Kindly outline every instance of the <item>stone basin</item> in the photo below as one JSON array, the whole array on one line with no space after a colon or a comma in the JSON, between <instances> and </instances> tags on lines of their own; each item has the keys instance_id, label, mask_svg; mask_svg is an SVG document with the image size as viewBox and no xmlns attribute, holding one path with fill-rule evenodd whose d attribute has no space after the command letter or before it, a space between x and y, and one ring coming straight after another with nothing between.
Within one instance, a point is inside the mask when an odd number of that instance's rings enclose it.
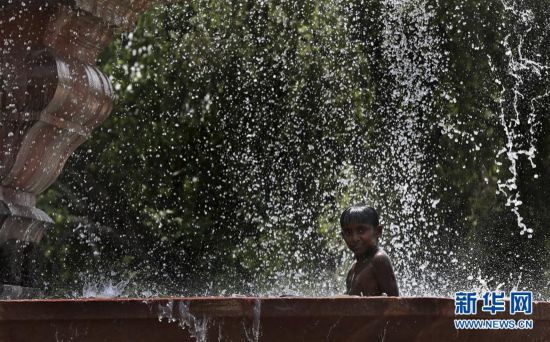
<instances>
[{"instance_id":1,"label":"stone basin","mask_svg":"<svg viewBox=\"0 0 550 342\"><path fill-rule=\"evenodd\" d=\"M194 297L190 298L166 298L144 299L123 298L111 299L104 298L84 299L18 300L0 301L0 341L20 342L25 341L194 341L403 341L550 341L550 302L534 302L532 315L500 313L494 316L484 313L473 316L455 317L453 298L405 297L401 298L369 297ZM452 321L456 318L532 319L535 324L532 330L456 330Z\"/></svg>"}]
</instances>

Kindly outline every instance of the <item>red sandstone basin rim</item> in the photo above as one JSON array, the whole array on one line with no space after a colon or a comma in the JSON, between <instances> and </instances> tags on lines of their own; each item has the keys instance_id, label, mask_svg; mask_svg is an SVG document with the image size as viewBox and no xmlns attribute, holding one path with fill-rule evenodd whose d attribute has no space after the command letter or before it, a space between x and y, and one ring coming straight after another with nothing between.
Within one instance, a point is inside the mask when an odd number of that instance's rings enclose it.
<instances>
[{"instance_id":1,"label":"red sandstone basin rim","mask_svg":"<svg viewBox=\"0 0 550 342\"><path fill-rule=\"evenodd\" d=\"M481 301L478 302L478 314L470 316L454 316L454 299L435 297L337 297L195 297L45 299L0 301L0 341L78 341L82 342L111 341L145 342L162 341L194 342L198 341L311 342L327 341L332 342L399 341L411 342L444 341L516 341L520 342L533 341L548 342L550 338L550 302L534 302L532 315L509 315L506 311L493 316L480 311ZM531 319L535 323L532 330L457 330L452 322L457 318Z\"/></svg>"},{"instance_id":2,"label":"red sandstone basin rim","mask_svg":"<svg viewBox=\"0 0 550 342\"><path fill-rule=\"evenodd\" d=\"M53 299L0 300L0 320L81 319L88 319L92 316L99 315L106 319L129 318L147 318L158 317L158 308L179 303L186 305L193 314L214 317L229 317L250 316L255 306L259 306L262 317L281 317L285 316L302 317L377 317L381 315L385 317L398 317L403 316L455 318L453 298L435 297L358 297L346 296L322 297L237 297L169 297L147 298L103 298ZM550 322L550 302L534 301L532 315L515 314L513 318L528 318ZM505 312L493 316L478 309L477 318L494 318L511 317ZM464 316L458 318L469 318Z\"/></svg>"}]
</instances>

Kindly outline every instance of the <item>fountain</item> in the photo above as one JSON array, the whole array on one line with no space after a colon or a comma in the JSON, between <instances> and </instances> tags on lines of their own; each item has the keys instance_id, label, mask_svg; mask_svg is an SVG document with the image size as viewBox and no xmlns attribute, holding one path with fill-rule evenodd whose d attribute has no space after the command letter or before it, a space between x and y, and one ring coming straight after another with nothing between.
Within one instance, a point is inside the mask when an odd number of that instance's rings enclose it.
<instances>
[{"instance_id":1,"label":"fountain","mask_svg":"<svg viewBox=\"0 0 550 342\"><path fill-rule=\"evenodd\" d=\"M36 196L46 190L59 176L67 159L110 114L115 94L109 78L95 66L98 55L113 39L115 32L130 31L137 17L155 2L148 0L30 0L4 2L0 7L0 31L4 40L0 56L1 70L0 180L0 247L2 258L2 297L10 300L0 301L0 339L12 341L106 340L149 341L159 340L202 341L228 340L237 341L355 341L376 340L407 341L469 341L502 339L511 341L532 340L545 341L550 334L550 303L535 301L532 316L513 316L502 312L495 316L479 313L471 318L528 318L534 320L534 330L455 330L453 323L455 318L453 300L446 298L406 297L402 298L302 297L211 297L127 299L32 299L40 296L40 290L32 287L33 267L33 253L52 219L36 206ZM415 96L399 115L404 125L416 125L415 106L431 106L423 97L429 90L418 88ZM407 66L398 64L399 51L389 49L388 61L397 63L395 67L403 76ZM410 178L418 177L418 187L423 177L414 164L404 166L411 169ZM438 65L428 65L424 73L431 74ZM414 144L423 137L412 136L407 144ZM514 186L507 183L501 186L502 192ZM389 17L387 31L395 25ZM405 204L409 204L419 199L408 198ZM393 8L395 2L389 1L387 5ZM388 43L395 37L388 34ZM396 135L389 142L402 138ZM525 232L532 232L523 226Z\"/></svg>"}]
</instances>

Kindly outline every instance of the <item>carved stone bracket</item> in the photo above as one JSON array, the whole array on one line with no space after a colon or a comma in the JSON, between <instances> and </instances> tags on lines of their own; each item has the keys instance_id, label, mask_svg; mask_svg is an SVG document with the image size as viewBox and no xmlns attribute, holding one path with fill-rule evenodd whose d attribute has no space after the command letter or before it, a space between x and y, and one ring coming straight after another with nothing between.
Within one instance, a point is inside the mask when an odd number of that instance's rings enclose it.
<instances>
[{"instance_id":1,"label":"carved stone bracket","mask_svg":"<svg viewBox=\"0 0 550 342\"><path fill-rule=\"evenodd\" d=\"M57 179L67 160L74 150L90 137L92 130L102 123L111 112L115 96L109 78L94 65L98 54L112 41L114 31L131 29L138 15L155 2L150 0L29 0L24 2L16 1L0 5L0 101L0 247L1 263L12 263L8 271L4 266L4 281L16 286L24 280L24 258L20 258L21 251L39 242L47 225L51 220L44 212L35 207L36 195L44 191Z\"/></svg>"}]
</instances>

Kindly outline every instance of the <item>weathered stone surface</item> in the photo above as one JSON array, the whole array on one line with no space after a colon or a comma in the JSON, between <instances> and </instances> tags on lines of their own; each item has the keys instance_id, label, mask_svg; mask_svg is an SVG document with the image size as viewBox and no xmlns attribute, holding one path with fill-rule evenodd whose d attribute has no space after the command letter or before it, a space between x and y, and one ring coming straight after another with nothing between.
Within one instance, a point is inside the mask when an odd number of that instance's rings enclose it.
<instances>
[{"instance_id":1,"label":"weathered stone surface","mask_svg":"<svg viewBox=\"0 0 550 342\"><path fill-rule=\"evenodd\" d=\"M91 132L110 114L115 96L108 78L95 65L96 58L103 48L112 41L114 30L130 30L138 15L155 2L148 0L29 0L3 2L0 6L0 85L0 248L4 260L19 260L20 267L10 267L10 272L22 272L24 258L14 255L10 257L9 253L17 253L21 249L4 247L22 242L34 244L38 243L47 225L51 220L45 213L35 208L36 195L44 191L57 179L67 160L74 150L90 137ZM3 279L24 279L24 274L3 276Z\"/></svg>"},{"instance_id":2,"label":"weathered stone surface","mask_svg":"<svg viewBox=\"0 0 550 342\"><path fill-rule=\"evenodd\" d=\"M454 301L449 298L342 297L316 298L293 298L188 298L142 299L107 299L0 301L0 340L13 341L46 341L67 340L90 341L244 341L279 342L283 341L340 342L389 341L423 342L434 341L547 341L550 334L550 302L535 302L532 315L510 315L506 313L472 315L467 318L531 319L535 322L533 330L456 330L453 321L456 317L454 313Z\"/></svg>"}]
</instances>

